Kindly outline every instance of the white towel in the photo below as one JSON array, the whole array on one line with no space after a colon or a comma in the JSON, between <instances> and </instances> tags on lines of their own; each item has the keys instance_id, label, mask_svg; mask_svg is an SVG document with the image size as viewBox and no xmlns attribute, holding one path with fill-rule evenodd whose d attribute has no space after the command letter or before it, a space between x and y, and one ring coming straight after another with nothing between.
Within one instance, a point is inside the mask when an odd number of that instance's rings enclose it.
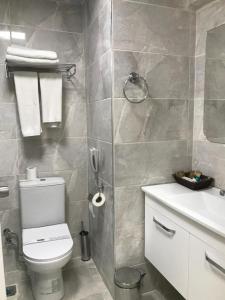
<instances>
[{"instance_id":1,"label":"white towel","mask_svg":"<svg viewBox=\"0 0 225 300\"><path fill-rule=\"evenodd\" d=\"M49 125L52 127L57 127L55 126L60 125L56 123L61 123L62 119L62 74L56 73L39 73L40 87L41 92L42 112L42 122L45 123L51 123L47 125Z\"/></svg>"},{"instance_id":2,"label":"white towel","mask_svg":"<svg viewBox=\"0 0 225 300\"><path fill-rule=\"evenodd\" d=\"M41 134L40 111L39 103L38 82L38 78L37 73L33 72L14 72L14 79L17 99L19 115L21 128L22 133L24 137L37 136Z\"/></svg>"},{"instance_id":3,"label":"white towel","mask_svg":"<svg viewBox=\"0 0 225 300\"><path fill-rule=\"evenodd\" d=\"M42 59L29 58L17 56L7 54L6 57L7 62L11 62L19 64L24 64L29 65L29 64L33 66L50 65L57 65L59 62L59 60L57 59L54 60Z\"/></svg>"},{"instance_id":4,"label":"white towel","mask_svg":"<svg viewBox=\"0 0 225 300\"><path fill-rule=\"evenodd\" d=\"M37 49L22 48L11 46L7 48L7 54L15 56L24 57L28 58L41 59L56 60L57 58L57 53L52 51L36 50Z\"/></svg>"}]
</instances>

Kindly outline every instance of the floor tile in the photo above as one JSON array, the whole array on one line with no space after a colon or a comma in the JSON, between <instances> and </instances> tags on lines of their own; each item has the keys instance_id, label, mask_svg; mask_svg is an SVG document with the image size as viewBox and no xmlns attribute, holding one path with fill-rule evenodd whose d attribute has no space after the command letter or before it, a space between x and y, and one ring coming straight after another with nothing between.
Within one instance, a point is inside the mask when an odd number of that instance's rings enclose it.
<instances>
[{"instance_id":1,"label":"floor tile","mask_svg":"<svg viewBox=\"0 0 225 300\"><path fill-rule=\"evenodd\" d=\"M63 272L64 282L65 295L63 300L113 300L103 281L93 261L91 260L88 262L82 262L76 259L77 260L72 261ZM22 282L18 288L18 296L17 300L34 300L32 295L30 282Z\"/></svg>"}]
</instances>

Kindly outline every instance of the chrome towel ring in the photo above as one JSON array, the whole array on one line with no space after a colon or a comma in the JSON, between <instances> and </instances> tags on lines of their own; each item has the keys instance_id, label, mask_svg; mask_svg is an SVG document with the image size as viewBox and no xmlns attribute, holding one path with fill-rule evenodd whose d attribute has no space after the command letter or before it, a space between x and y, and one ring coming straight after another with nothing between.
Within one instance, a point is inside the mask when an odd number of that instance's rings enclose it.
<instances>
[{"instance_id":1,"label":"chrome towel ring","mask_svg":"<svg viewBox=\"0 0 225 300\"><path fill-rule=\"evenodd\" d=\"M126 80L125 80L123 88L123 92L124 96L129 102L134 103L140 103L150 98L150 95L148 85L146 79L135 72L131 72ZM135 99L137 100L131 99L129 98L126 93L127 85L129 83L136 84L142 81L144 84L144 85L146 92L145 97L141 99Z\"/></svg>"}]
</instances>

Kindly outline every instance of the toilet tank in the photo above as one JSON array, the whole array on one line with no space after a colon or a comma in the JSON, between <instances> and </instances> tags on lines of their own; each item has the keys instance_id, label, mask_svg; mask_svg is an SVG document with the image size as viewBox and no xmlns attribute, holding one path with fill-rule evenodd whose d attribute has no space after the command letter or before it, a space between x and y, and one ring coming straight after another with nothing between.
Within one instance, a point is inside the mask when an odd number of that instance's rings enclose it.
<instances>
[{"instance_id":1,"label":"toilet tank","mask_svg":"<svg viewBox=\"0 0 225 300\"><path fill-rule=\"evenodd\" d=\"M32 180L20 180L19 185L20 194L21 216L22 228L30 228L39 227L58 224L65 223L65 182L63 178L57 177L50 177L48 178L39 178Z\"/></svg>"}]
</instances>

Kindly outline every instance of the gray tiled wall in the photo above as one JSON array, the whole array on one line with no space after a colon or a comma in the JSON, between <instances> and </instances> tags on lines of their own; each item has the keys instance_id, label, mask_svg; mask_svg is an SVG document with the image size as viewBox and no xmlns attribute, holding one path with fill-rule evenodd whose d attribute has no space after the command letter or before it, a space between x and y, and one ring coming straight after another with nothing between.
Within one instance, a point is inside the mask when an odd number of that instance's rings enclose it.
<instances>
[{"instance_id":1,"label":"gray tiled wall","mask_svg":"<svg viewBox=\"0 0 225 300\"><path fill-rule=\"evenodd\" d=\"M102 0L91 0L86 2L86 24L85 28L86 32L85 36L86 64L87 103L88 127L88 147L96 147L102 152L102 164L99 175L100 179L104 184L104 192L106 196L106 204L102 207L98 208L94 208L94 216L89 211L90 223L90 228L92 252L92 256L99 270L111 292L113 293L114 255L114 212L113 189L112 138L113 138L112 129L112 66L111 59L112 55L111 46L111 0L104 1ZM89 185L88 187L89 193L94 194L97 192L96 184L93 172L89 165Z\"/></svg>"},{"instance_id":2,"label":"gray tiled wall","mask_svg":"<svg viewBox=\"0 0 225 300\"><path fill-rule=\"evenodd\" d=\"M80 255L78 234L80 230L80 222L82 218L88 227L87 178L87 144L85 88L84 47L82 25L82 8L80 4L73 4L69 1L63 2L58 1L34 0L5 1L1 0L0 5L1 9L0 16L0 31L16 31L25 33L25 40L6 40L0 39L0 108L1 112L0 123L0 179L1 185L9 185L10 191L9 197L0 199L0 212L2 229L8 227L21 235L20 220L20 210L18 200L18 189L17 185L18 179L24 177L26 167L30 165L37 165L39 176L62 176L66 179L67 189L66 209L68 222L75 241L74 256ZM63 125L61 129L44 129L41 137L25 139L21 136L17 113L17 108L13 83L5 78L4 64L6 49L10 44L17 44L39 49L52 50L57 52L61 62L77 63L77 76L70 82L64 80L63 97ZM4 258L7 283L15 283L24 278L24 266L16 260L13 250L7 250L4 246Z\"/></svg>"},{"instance_id":3,"label":"gray tiled wall","mask_svg":"<svg viewBox=\"0 0 225 300\"><path fill-rule=\"evenodd\" d=\"M79 256L78 235L81 218L90 226L92 255L98 268L112 293L114 268L124 265L141 266L148 272L142 292L160 290L166 300L182 299L166 281L144 258L144 196L140 188L143 185L164 183L173 181L171 173L181 169L197 168L216 178L216 186L224 187L224 145L209 143L203 133L204 76L206 31L225 22L224 1L218 1L197 11L196 46L195 42L195 13L187 7L188 2L194 10L208 1L194 0L187 1L177 0L90 0L85 2L85 34L83 34L82 7L69 1L41 0L0 0L0 31L23 31L26 35L26 41L0 40L0 108L2 112L0 119L0 184L8 184L10 188L9 198L0 198L0 214L4 229L7 225L13 230L20 232L17 179L24 176L25 168L30 164L39 166L39 176L59 175L65 178L67 185L67 219L75 239L74 255ZM5 79L4 72L5 52L8 44L19 44L34 48L56 50L62 62L75 62L77 66L77 77L71 82L64 81L63 127L59 130L45 129L41 138L22 139L19 127L13 83ZM104 183L107 202L102 208L94 209L94 216L88 212L87 194L97 192L93 174L87 163L87 151L92 145L102 150L103 160L100 177ZM135 71L144 76L149 84L151 99L137 105L125 101L122 91L123 83L131 71ZM24 267L16 260L12 251L7 251L4 247L7 280L9 284L24 278ZM143 91L137 91L130 87L128 95L141 96ZM192 135L194 131L193 163L192 160ZM194 130L192 130L194 116Z\"/></svg>"},{"instance_id":4,"label":"gray tiled wall","mask_svg":"<svg viewBox=\"0 0 225 300\"><path fill-rule=\"evenodd\" d=\"M171 173L191 168L192 142L193 98L194 49L195 25L195 14L187 9L187 2L177 1L135 1L113 0L113 115L114 149L114 163L115 193L114 197L115 213L115 266L134 265L145 267L149 274L144 285L144 291L159 289L164 290L165 299L180 299L181 297L166 283L163 288L157 280L164 282L159 275L144 259L144 196L140 189L143 185L164 183L173 181ZM132 104L125 100L122 91L124 81L133 70L145 77L149 86L151 98L139 104ZM135 92L133 87L129 87L128 94L134 97L143 96L141 91Z\"/></svg>"},{"instance_id":5,"label":"gray tiled wall","mask_svg":"<svg viewBox=\"0 0 225 300\"><path fill-rule=\"evenodd\" d=\"M190 8L194 9L195 10L196 10L204 6L205 5L209 4L211 2L215 0L188 0L189 2L188 4Z\"/></svg>"}]
</instances>

